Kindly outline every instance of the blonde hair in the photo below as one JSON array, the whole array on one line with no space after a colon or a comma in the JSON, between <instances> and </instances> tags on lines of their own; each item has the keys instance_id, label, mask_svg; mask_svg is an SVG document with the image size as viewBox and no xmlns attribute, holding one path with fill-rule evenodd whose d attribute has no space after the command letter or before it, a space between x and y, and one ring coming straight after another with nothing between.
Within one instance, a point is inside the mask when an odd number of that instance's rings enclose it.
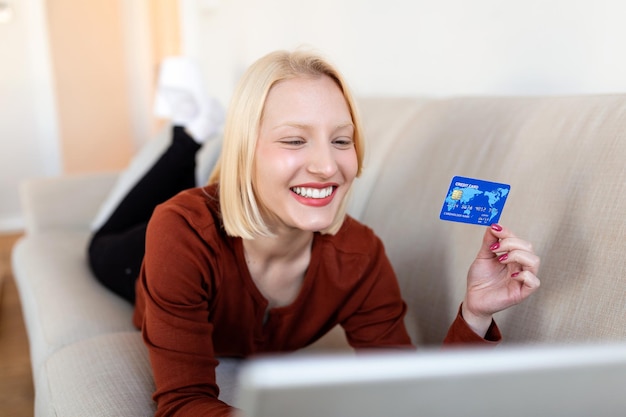
<instances>
[{"instance_id":1,"label":"blonde hair","mask_svg":"<svg viewBox=\"0 0 626 417\"><path fill-rule=\"evenodd\" d=\"M238 84L231 101L224 128L224 138L221 156L209 179L209 184L219 183L220 209L225 229L229 235L249 239L262 236L273 236L262 216L262 211L255 194L253 183L255 150L266 99L270 90L277 82L300 77L314 77L327 76L334 80L344 95L354 126L354 144L358 162L357 177L361 174L364 151L361 122L358 116L355 101L347 85L339 71L323 57L313 52L299 49L294 51L276 51L261 58L249 67ZM345 197L331 226L320 232L334 234L339 230L345 217L347 201Z\"/></svg>"}]
</instances>

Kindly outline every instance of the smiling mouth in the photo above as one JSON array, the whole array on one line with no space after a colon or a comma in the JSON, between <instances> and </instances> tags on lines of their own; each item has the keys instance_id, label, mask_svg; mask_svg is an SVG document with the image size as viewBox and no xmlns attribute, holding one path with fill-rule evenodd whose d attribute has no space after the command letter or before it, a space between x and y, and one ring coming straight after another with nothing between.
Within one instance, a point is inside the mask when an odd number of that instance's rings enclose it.
<instances>
[{"instance_id":1,"label":"smiling mouth","mask_svg":"<svg viewBox=\"0 0 626 417\"><path fill-rule=\"evenodd\" d=\"M324 188L298 187L292 187L291 191L298 195L302 197L316 199L323 199L329 197L333 192L336 187L334 186L329 186Z\"/></svg>"}]
</instances>

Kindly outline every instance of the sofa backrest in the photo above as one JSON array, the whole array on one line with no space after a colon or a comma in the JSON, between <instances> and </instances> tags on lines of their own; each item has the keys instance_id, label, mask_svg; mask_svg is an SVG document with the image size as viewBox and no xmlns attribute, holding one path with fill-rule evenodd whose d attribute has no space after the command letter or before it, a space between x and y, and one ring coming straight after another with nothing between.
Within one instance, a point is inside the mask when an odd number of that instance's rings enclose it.
<instances>
[{"instance_id":1,"label":"sofa backrest","mask_svg":"<svg viewBox=\"0 0 626 417\"><path fill-rule=\"evenodd\" d=\"M372 158L382 158L356 185L352 213L374 229L384 242L409 307L408 326L415 343L428 345L440 343L463 298L467 270L479 247L484 227L440 221L439 214L452 177L458 175L511 184L511 191L500 221L518 235L530 241L542 259L539 276L543 284L538 292L522 304L499 314L496 318L508 343L567 343L626 338L626 155L626 95L602 96L491 98L460 98L436 100L382 99L363 100L361 107Z\"/></svg>"}]
</instances>

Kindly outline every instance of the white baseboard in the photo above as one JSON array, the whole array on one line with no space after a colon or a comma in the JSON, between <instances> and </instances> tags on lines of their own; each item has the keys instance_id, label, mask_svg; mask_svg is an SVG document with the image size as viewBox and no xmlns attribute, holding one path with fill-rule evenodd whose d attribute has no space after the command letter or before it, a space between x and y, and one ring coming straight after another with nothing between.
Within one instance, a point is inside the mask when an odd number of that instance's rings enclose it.
<instances>
[{"instance_id":1,"label":"white baseboard","mask_svg":"<svg viewBox=\"0 0 626 417\"><path fill-rule=\"evenodd\" d=\"M0 233L16 233L23 232L25 225L23 217L21 216L8 216L0 218Z\"/></svg>"}]
</instances>

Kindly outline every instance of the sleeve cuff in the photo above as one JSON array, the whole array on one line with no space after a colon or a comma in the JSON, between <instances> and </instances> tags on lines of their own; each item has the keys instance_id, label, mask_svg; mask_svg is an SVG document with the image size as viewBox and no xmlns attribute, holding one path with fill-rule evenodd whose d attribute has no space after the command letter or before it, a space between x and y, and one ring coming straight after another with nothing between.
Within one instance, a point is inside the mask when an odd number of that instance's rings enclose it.
<instances>
[{"instance_id":1,"label":"sleeve cuff","mask_svg":"<svg viewBox=\"0 0 626 417\"><path fill-rule=\"evenodd\" d=\"M500 343L503 338L497 325L493 320L484 338L475 333L469 326L462 316L461 312L461 308L460 306L457 315L454 321L450 327L443 343L445 345L453 345L468 344L490 346L494 346Z\"/></svg>"}]
</instances>

